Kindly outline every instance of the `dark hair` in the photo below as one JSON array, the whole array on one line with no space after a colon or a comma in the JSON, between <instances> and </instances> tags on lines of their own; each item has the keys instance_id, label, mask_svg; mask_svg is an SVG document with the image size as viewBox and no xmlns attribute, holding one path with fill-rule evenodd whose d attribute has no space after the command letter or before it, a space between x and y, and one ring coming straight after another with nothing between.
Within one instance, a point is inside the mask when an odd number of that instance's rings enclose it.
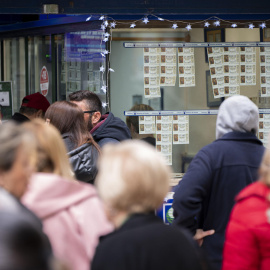
<instances>
[{"instance_id":1,"label":"dark hair","mask_svg":"<svg viewBox=\"0 0 270 270\"><path fill-rule=\"evenodd\" d=\"M69 100L72 101L85 101L88 108L88 110L94 110L99 111L102 115L102 103L99 97L94 93L90 91L86 90L79 90L69 95Z\"/></svg>"},{"instance_id":2,"label":"dark hair","mask_svg":"<svg viewBox=\"0 0 270 270\"><path fill-rule=\"evenodd\" d=\"M38 110L33 108L22 106L21 105L19 112L19 113L31 116L31 115L35 114ZM44 118L44 113L45 115L44 111L40 110L42 111L42 115Z\"/></svg>"},{"instance_id":3,"label":"dark hair","mask_svg":"<svg viewBox=\"0 0 270 270\"><path fill-rule=\"evenodd\" d=\"M137 116L127 116L126 119L126 123L129 129L131 129L131 123L135 129L135 132L138 133L139 133L139 117ZM144 104L136 104L129 110L132 111L153 111L153 108L151 106Z\"/></svg>"},{"instance_id":4,"label":"dark hair","mask_svg":"<svg viewBox=\"0 0 270 270\"><path fill-rule=\"evenodd\" d=\"M49 119L51 124L55 126L60 132L62 134L68 133L72 142L75 144L76 148L80 146L85 143L90 143L94 145L99 152L99 147L88 130L86 124L84 120L84 115L82 110L75 104L71 102L67 101L59 101L52 104L48 109L45 114L45 119Z\"/></svg>"},{"instance_id":5,"label":"dark hair","mask_svg":"<svg viewBox=\"0 0 270 270\"><path fill-rule=\"evenodd\" d=\"M0 270L48 270L52 268L50 267L52 256L50 246L48 240L42 232L32 221L28 216L23 213L15 212L17 213L5 212L0 211L0 252L1 256L0 265Z\"/></svg>"}]
</instances>

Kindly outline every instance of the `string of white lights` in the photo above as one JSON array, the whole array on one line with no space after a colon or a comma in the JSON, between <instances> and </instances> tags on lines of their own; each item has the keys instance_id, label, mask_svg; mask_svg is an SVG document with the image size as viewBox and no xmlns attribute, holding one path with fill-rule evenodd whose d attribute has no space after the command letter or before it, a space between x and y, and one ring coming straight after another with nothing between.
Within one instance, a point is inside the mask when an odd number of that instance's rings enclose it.
<instances>
[{"instance_id":1,"label":"string of white lights","mask_svg":"<svg viewBox=\"0 0 270 270\"><path fill-rule=\"evenodd\" d=\"M216 16L212 16L206 19L202 20L197 20L194 22L190 21L176 20L171 20L158 16L154 14L148 14L139 19L131 21L120 21L108 16L104 15L100 15L99 20L103 22L101 22L101 29L103 33L100 45L100 53L104 60L107 58L108 67L104 67L103 62L100 68L100 72L102 72L102 83L101 90L106 96L106 100L109 100L108 85L109 73L115 71L110 66L110 51L103 49L103 43L110 42L109 48L111 48L112 34L111 34L105 30L109 29L115 29L117 25L124 25L128 26L134 29L137 25L139 21L147 25L150 21L154 21L158 20L173 24L170 27L174 29L181 28L185 28L189 31L192 30L192 26L200 24L205 28L209 28L211 26L215 27L215 28L227 26L230 24L232 28L237 28L241 27L250 29L259 28L263 29L270 25L270 19L262 21L252 21L246 22L225 20ZM109 103L103 102L102 105L104 108L110 105ZM85 21L90 21L93 15L90 15ZM105 77L106 75L106 81Z\"/></svg>"}]
</instances>

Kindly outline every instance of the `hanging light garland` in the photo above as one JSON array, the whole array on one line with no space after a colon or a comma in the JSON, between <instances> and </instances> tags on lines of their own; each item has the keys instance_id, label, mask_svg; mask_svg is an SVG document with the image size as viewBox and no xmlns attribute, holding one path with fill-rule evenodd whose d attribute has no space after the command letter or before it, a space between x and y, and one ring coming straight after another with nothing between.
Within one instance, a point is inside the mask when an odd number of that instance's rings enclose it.
<instances>
[{"instance_id":1,"label":"hanging light garland","mask_svg":"<svg viewBox=\"0 0 270 270\"><path fill-rule=\"evenodd\" d=\"M100 54L102 58L106 58L111 53L107 50L104 50L102 47L103 42L105 43L109 41L111 42L111 35L105 30L108 28L114 29L118 25L126 25L130 27L128 28L134 29L137 25L135 24L141 22L146 25L150 22L148 17L152 17L156 20L163 21L171 24L171 28L175 30L178 28L186 28L187 31L192 31L192 26L199 25L203 25L204 28L209 28L210 26L217 27L228 27L229 24L233 29L238 27L253 29L257 27L263 29L267 27L268 22L270 27L270 19L264 21L242 22L236 22L238 23L232 21L224 20L215 16L204 20L194 22L177 20L170 20L157 16L153 14L149 14L144 16L140 19L135 20L131 22L116 21L116 20L110 17L104 15L100 15L99 20L102 21L101 26L101 30L103 30L102 39L100 47ZM102 72L102 84L101 91L106 94L108 86L105 82L104 77L105 73L107 77L106 83L108 82L108 78L109 72L115 72L113 68L108 67L107 72L105 72L106 68L102 65L100 67L100 72ZM102 101L102 106L105 108L109 104ZM91 21L92 15L87 17L86 21ZM108 59L108 66L110 66L110 59ZM213 24L209 23L209 21L213 21Z\"/></svg>"}]
</instances>

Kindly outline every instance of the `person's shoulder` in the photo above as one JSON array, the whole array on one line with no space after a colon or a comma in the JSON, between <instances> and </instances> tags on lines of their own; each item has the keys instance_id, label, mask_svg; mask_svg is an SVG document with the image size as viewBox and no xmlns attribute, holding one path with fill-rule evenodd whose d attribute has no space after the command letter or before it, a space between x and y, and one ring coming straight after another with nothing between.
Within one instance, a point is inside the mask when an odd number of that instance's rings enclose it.
<instances>
[{"instance_id":1,"label":"person's shoulder","mask_svg":"<svg viewBox=\"0 0 270 270\"><path fill-rule=\"evenodd\" d=\"M172 242L178 243L182 241L186 241L186 243L193 240L192 239L191 235L181 227L175 226L168 226L160 222L154 222L142 224L138 226L124 230L119 230L112 233L101 239L101 245L104 248L117 244L118 248L121 245L124 249L126 244L131 243L147 243L154 244L155 241Z\"/></svg>"}]
</instances>

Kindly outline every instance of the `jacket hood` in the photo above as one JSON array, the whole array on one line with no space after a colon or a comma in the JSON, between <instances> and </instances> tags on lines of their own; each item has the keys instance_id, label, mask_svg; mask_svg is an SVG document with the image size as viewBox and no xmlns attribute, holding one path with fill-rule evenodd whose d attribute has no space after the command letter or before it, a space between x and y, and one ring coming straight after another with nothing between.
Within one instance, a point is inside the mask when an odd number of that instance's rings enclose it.
<instances>
[{"instance_id":1,"label":"jacket hood","mask_svg":"<svg viewBox=\"0 0 270 270\"><path fill-rule=\"evenodd\" d=\"M237 195L236 200L237 201L239 201L247 198L253 196L261 197L265 199L270 194L270 190L265 184L260 181L258 181L249 185L245 188Z\"/></svg>"},{"instance_id":2,"label":"jacket hood","mask_svg":"<svg viewBox=\"0 0 270 270\"><path fill-rule=\"evenodd\" d=\"M223 102L220 107L217 118L216 127L216 139L220 138L225 134L229 132L235 131L242 132L250 132L255 133L258 131L259 115L259 111L257 106L248 98L244 96L238 95L230 97Z\"/></svg>"},{"instance_id":3,"label":"jacket hood","mask_svg":"<svg viewBox=\"0 0 270 270\"><path fill-rule=\"evenodd\" d=\"M83 183L77 181L67 180L58 176L53 174L43 173L38 173L33 175L30 181L28 189L22 198L22 202L27 206L31 205L31 209L40 219L44 219L59 212L87 199L91 197L96 197L97 195L96 189L91 185Z\"/></svg>"},{"instance_id":4,"label":"jacket hood","mask_svg":"<svg viewBox=\"0 0 270 270\"><path fill-rule=\"evenodd\" d=\"M115 117L111 112L104 115L102 115L101 120L105 120L97 129L92 132L91 132L96 142L100 141L102 139L107 138L111 138L120 141L128 139L131 139L131 136L130 131L125 122L120 119L121 118Z\"/></svg>"}]
</instances>

